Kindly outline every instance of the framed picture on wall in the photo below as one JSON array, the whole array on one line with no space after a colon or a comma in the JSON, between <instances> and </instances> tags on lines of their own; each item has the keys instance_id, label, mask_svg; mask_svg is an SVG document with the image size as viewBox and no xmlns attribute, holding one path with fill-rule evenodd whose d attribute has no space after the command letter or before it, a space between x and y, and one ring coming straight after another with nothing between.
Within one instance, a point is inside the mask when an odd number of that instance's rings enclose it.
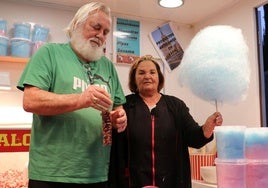
<instances>
[{"instance_id":1,"label":"framed picture on wall","mask_svg":"<svg viewBox=\"0 0 268 188\"><path fill-rule=\"evenodd\" d=\"M138 21L125 19L121 18L116 18L115 16L113 24L114 22L113 42L114 40L113 47L114 50L113 55L113 61L119 64L132 64L136 59L140 57L140 22Z\"/></svg>"},{"instance_id":2,"label":"framed picture on wall","mask_svg":"<svg viewBox=\"0 0 268 188\"><path fill-rule=\"evenodd\" d=\"M153 45L160 57L163 61L169 71L171 71L177 67L180 63L182 59L184 52L180 44L179 45L178 37L174 34L171 21L161 26L160 26L149 34L149 37Z\"/></svg>"}]
</instances>

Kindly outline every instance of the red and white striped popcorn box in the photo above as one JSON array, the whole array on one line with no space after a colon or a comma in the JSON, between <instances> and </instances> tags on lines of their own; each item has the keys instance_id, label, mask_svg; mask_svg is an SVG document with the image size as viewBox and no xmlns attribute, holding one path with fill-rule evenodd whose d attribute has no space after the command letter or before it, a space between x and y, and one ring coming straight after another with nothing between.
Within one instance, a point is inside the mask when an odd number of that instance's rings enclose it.
<instances>
[{"instance_id":1,"label":"red and white striped popcorn box","mask_svg":"<svg viewBox=\"0 0 268 188\"><path fill-rule=\"evenodd\" d=\"M216 156L216 154L190 154L191 173L191 178L195 180L202 180L200 173L200 167L203 166L213 166L216 164L214 163Z\"/></svg>"}]
</instances>

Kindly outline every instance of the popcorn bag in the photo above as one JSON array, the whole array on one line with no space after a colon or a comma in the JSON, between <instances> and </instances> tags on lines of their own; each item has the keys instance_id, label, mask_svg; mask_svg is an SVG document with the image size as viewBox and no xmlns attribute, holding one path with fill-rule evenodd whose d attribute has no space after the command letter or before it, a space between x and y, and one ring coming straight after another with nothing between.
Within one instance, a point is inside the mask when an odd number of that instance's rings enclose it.
<instances>
[{"instance_id":1,"label":"popcorn bag","mask_svg":"<svg viewBox=\"0 0 268 188\"><path fill-rule=\"evenodd\" d=\"M213 166L216 164L214 163L216 156L216 154L190 154L191 173L191 178L194 180L202 180L200 173L200 167L203 166Z\"/></svg>"},{"instance_id":2,"label":"popcorn bag","mask_svg":"<svg viewBox=\"0 0 268 188\"><path fill-rule=\"evenodd\" d=\"M31 129L31 125L27 124L23 125L1 125L0 128L0 188L28 188L28 166L29 152L28 154L30 142Z\"/></svg>"}]
</instances>

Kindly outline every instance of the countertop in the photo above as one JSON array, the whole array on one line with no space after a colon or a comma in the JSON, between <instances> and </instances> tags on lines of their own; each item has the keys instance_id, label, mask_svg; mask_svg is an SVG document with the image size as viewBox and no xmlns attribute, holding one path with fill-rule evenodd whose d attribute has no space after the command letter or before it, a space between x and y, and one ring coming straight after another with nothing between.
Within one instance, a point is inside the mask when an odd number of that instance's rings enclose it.
<instances>
[{"instance_id":1,"label":"countertop","mask_svg":"<svg viewBox=\"0 0 268 188\"><path fill-rule=\"evenodd\" d=\"M209 184L204 182L205 181L196 180L192 180L192 188L217 188L217 185L213 184Z\"/></svg>"}]
</instances>

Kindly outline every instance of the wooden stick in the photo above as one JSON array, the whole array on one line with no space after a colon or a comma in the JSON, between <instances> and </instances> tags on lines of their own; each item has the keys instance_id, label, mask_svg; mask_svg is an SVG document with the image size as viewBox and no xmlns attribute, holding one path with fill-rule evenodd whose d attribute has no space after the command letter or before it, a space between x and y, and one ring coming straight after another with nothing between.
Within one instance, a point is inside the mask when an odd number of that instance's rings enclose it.
<instances>
[{"instance_id":1,"label":"wooden stick","mask_svg":"<svg viewBox=\"0 0 268 188\"><path fill-rule=\"evenodd\" d=\"M218 104L216 99L215 99L216 111L217 113L218 111Z\"/></svg>"}]
</instances>

